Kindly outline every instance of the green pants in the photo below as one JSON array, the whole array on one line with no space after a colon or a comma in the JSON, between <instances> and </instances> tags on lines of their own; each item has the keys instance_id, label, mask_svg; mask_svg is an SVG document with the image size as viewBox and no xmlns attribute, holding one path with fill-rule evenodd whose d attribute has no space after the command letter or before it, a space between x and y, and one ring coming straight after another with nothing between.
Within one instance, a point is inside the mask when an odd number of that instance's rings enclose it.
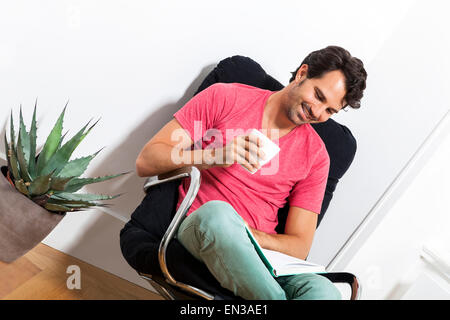
<instances>
[{"instance_id":1,"label":"green pants","mask_svg":"<svg viewBox=\"0 0 450 320\"><path fill-rule=\"evenodd\" d=\"M304 274L274 278L266 268L253 246L245 230L245 225L243 220L230 204L215 199L204 204L188 216L182 223L177 234L177 238L192 255L204 263L223 287L228 289L236 295L246 299L253 300L316 299L336 300L342 298L338 289L326 278L316 274Z\"/></svg>"}]
</instances>

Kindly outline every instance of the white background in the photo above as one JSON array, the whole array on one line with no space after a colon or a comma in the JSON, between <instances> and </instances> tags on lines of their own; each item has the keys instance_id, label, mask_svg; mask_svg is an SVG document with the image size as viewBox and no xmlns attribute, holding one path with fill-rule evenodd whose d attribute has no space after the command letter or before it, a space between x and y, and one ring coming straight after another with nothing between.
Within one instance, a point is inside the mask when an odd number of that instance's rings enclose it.
<instances>
[{"instance_id":1,"label":"white background","mask_svg":"<svg viewBox=\"0 0 450 320\"><path fill-rule=\"evenodd\" d=\"M119 247L119 231L141 199L143 180L134 174L134 163L141 148L194 93L206 74L222 59L237 54L248 56L260 63L267 72L284 84L288 82L291 73L309 52L332 44L342 46L364 61L369 77L362 108L337 115L336 120L350 128L358 142L358 150L353 165L339 184L326 216L316 234L309 260L323 264L328 264L449 108L450 56L448 9L447 1L276 1L53 1L0 1L0 130L5 130L8 116L12 108L17 119L19 103L23 105L25 121L29 123L35 99L38 98L38 142L42 143L66 102L70 100L64 128L72 135L91 118L101 118L99 124L82 143L74 156L87 155L107 146L91 164L85 176L95 176L127 171L133 172L125 177L91 187L86 191L113 194L127 192L112 202L114 206L107 211L93 210L84 213L68 215L44 242L54 247L127 279L143 284L122 258Z\"/></svg>"},{"instance_id":2,"label":"white background","mask_svg":"<svg viewBox=\"0 0 450 320\"><path fill-rule=\"evenodd\" d=\"M450 193L450 186L448 182L450 178L450 120L449 116L443 129L446 131L437 136L442 140L426 164L418 173L415 179L398 199L386 216L378 225L370 236L351 259L345 269L359 276L360 280L363 285L361 298L366 299L450 299L450 203L445 200ZM424 259L424 250L431 251L443 263L436 263L436 259Z\"/></svg>"}]
</instances>

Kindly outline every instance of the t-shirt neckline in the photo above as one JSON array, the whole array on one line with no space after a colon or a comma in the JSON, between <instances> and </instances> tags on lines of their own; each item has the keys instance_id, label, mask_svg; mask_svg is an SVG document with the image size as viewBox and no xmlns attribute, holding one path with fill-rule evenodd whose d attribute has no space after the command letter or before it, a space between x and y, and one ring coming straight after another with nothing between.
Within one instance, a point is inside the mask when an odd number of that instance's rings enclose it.
<instances>
[{"instance_id":1,"label":"t-shirt neckline","mask_svg":"<svg viewBox=\"0 0 450 320\"><path fill-rule=\"evenodd\" d=\"M276 93L276 91L274 91L266 90L268 91L263 101L261 109L260 108L259 126L258 130L261 131L262 131L262 123L265 107L269 98L272 94ZM299 126L297 126L281 138L277 139L279 142L283 140L292 134Z\"/></svg>"}]
</instances>

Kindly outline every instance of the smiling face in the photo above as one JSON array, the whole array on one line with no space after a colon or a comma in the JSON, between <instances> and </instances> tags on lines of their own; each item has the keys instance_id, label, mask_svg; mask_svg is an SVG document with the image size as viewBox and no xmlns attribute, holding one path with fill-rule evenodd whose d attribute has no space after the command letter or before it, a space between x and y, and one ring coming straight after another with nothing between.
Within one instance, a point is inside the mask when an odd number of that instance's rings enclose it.
<instances>
[{"instance_id":1,"label":"smiling face","mask_svg":"<svg viewBox=\"0 0 450 320\"><path fill-rule=\"evenodd\" d=\"M346 103L344 98L346 93L345 84L345 77L340 70L331 71L326 73L321 78L307 78L308 65L303 65L298 71L295 80L290 83L286 88L286 92L283 101L283 108L287 117L296 125L300 125L306 123L317 123L327 121L331 116L339 111L344 107Z\"/></svg>"}]
</instances>

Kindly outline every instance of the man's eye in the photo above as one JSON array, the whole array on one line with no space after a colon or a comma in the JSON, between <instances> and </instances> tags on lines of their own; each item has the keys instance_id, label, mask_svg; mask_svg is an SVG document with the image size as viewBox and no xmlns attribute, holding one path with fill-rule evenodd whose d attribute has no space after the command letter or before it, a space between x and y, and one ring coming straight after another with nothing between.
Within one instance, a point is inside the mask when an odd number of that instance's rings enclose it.
<instances>
[{"instance_id":1,"label":"man's eye","mask_svg":"<svg viewBox=\"0 0 450 320\"><path fill-rule=\"evenodd\" d=\"M322 98L316 93L316 97L319 101L323 102Z\"/></svg>"},{"instance_id":2,"label":"man's eye","mask_svg":"<svg viewBox=\"0 0 450 320\"><path fill-rule=\"evenodd\" d=\"M327 111L331 116L333 113L333 111L331 109L327 109Z\"/></svg>"}]
</instances>

